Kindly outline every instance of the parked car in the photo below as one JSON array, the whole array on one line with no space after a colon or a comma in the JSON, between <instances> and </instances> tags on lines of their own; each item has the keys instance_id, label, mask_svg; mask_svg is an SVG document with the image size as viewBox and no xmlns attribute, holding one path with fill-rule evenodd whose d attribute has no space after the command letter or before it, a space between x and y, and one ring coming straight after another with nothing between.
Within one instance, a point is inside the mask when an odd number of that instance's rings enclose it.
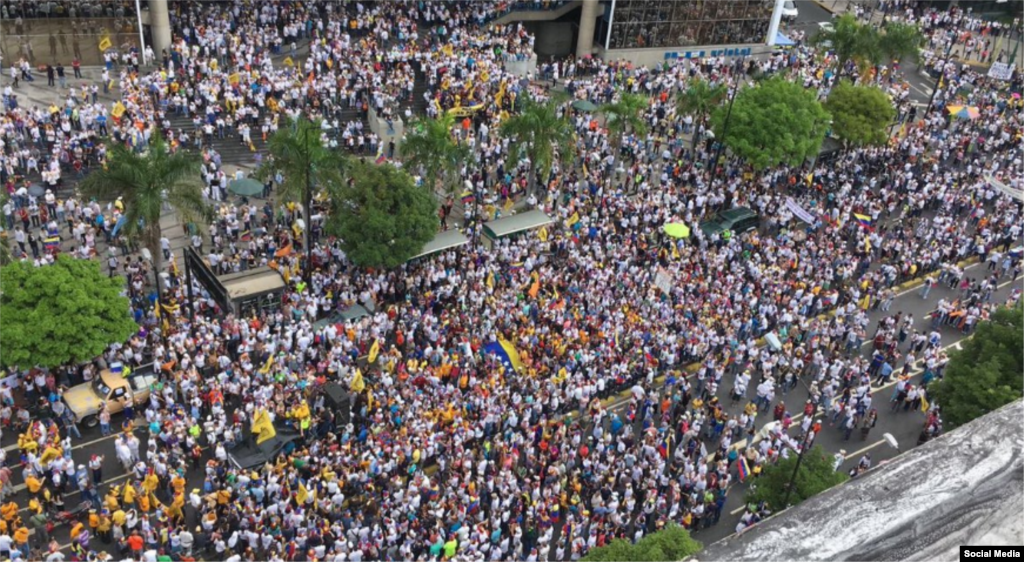
<instances>
[{"instance_id":1,"label":"parked car","mask_svg":"<svg viewBox=\"0 0 1024 562\"><path fill-rule=\"evenodd\" d=\"M705 235L709 237L714 234L722 235L727 231L734 235L743 233L758 228L760 224L760 216L754 211L745 207L737 207L732 209L719 212L710 219L700 224L700 228Z\"/></svg>"},{"instance_id":2,"label":"parked car","mask_svg":"<svg viewBox=\"0 0 1024 562\"><path fill-rule=\"evenodd\" d=\"M63 394L63 398L70 411L74 413L79 421L87 427L95 427L98 423L97 415L104 403L112 416L123 410L126 400L137 406L142 406L148 401L152 385L156 383L158 378L151 365L134 370L126 377L106 369L90 382L80 384L66 390Z\"/></svg>"},{"instance_id":3,"label":"parked car","mask_svg":"<svg viewBox=\"0 0 1024 562\"><path fill-rule=\"evenodd\" d=\"M795 20L798 16L798 9L796 5L794 0L786 0L783 4L782 10L781 14L783 19L791 20Z\"/></svg>"}]
</instances>

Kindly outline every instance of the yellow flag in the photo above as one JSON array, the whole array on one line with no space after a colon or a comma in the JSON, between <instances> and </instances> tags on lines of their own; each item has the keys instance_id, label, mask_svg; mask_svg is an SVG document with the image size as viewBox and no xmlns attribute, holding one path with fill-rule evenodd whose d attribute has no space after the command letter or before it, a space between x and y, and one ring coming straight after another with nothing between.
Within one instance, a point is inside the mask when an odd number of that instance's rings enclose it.
<instances>
[{"instance_id":1,"label":"yellow flag","mask_svg":"<svg viewBox=\"0 0 1024 562\"><path fill-rule=\"evenodd\" d=\"M111 111L111 115L116 118L120 118L126 111L126 107L119 100L114 106Z\"/></svg>"},{"instance_id":2,"label":"yellow flag","mask_svg":"<svg viewBox=\"0 0 1024 562\"><path fill-rule=\"evenodd\" d=\"M921 395L921 405L920 407L922 412L927 412L930 406L925 396Z\"/></svg>"},{"instance_id":3,"label":"yellow flag","mask_svg":"<svg viewBox=\"0 0 1024 562\"><path fill-rule=\"evenodd\" d=\"M487 287L489 288L493 288L494 284L494 275L492 271L488 276L486 282Z\"/></svg>"},{"instance_id":4,"label":"yellow flag","mask_svg":"<svg viewBox=\"0 0 1024 562\"><path fill-rule=\"evenodd\" d=\"M112 42L109 36L104 36L100 41L98 47L101 52L106 50L112 47Z\"/></svg>"},{"instance_id":5,"label":"yellow flag","mask_svg":"<svg viewBox=\"0 0 1024 562\"><path fill-rule=\"evenodd\" d=\"M538 232L538 236L541 240L542 241L546 242L548 238L548 232L546 227L542 227Z\"/></svg>"},{"instance_id":6,"label":"yellow flag","mask_svg":"<svg viewBox=\"0 0 1024 562\"><path fill-rule=\"evenodd\" d=\"M292 58L290 56L285 58L283 62L284 66L288 66L289 67L294 66L294 62Z\"/></svg>"},{"instance_id":7,"label":"yellow flag","mask_svg":"<svg viewBox=\"0 0 1024 562\"><path fill-rule=\"evenodd\" d=\"M575 212L567 221L567 226L571 227L580 221L580 217L578 212Z\"/></svg>"},{"instance_id":8,"label":"yellow flag","mask_svg":"<svg viewBox=\"0 0 1024 562\"><path fill-rule=\"evenodd\" d=\"M296 496L297 503L301 505L306 503L306 502L309 497L309 493L307 489L301 482L299 485L299 489Z\"/></svg>"},{"instance_id":9,"label":"yellow flag","mask_svg":"<svg viewBox=\"0 0 1024 562\"><path fill-rule=\"evenodd\" d=\"M262 374L266 374L270 371L273 364L274 358L271 354L264 365L259 371Z\"/></svg>"},{"instance_id":10,"label":"yellow flag","mask_svg":"<svg viewBox=\"0 0 1024 562\"><path fill-rule=\"evenodd\" d=\"M251 427L252 432L256 437L257 446L272 438L276 435L276 431L268 413L265 409L259 409L254 415Z\"/></svg>"},{"instance_id":11,"label":"yellow flag","mask_svg":"<svg viewBox=\"0 0 1024 562\"><path fill-rule=\"evenodd\" d=\"M353 379L350 384L350 390L356 393L362 392L365 388L365 382L362 375L361 370L357 369L356 373Z\"/></svg>"},{"instance_id":12,"label":"yellow flag","mask_svg":"<svg viewBox=\"0 0 1024 562\"><path fill-rule=\"evenodd\" d=\"M379 340L375 339L369 351L368 358L368 364L373 364L376 360L379 353Z\"/></svg>"},{"instance_id":13,"label":"yellow flag","mask_svg":"<svg viewBox=\"0 0 1024 562\"><path fill-rule=\"evenodd\" d=\"M241 77L240 73L236 72L236 73L231 74L228 78L229 83L232 85L236 85L240 83Z\"/></svg>"}]
</instances>

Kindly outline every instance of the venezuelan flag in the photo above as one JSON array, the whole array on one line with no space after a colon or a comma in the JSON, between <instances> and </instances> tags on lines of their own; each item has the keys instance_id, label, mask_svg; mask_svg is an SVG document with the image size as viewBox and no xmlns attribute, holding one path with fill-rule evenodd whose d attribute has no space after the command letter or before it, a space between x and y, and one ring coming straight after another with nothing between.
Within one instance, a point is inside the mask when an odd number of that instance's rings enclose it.
<instances>
[{"instance_id":1,"label":"venezuelan flag","mask_svg":"<svg viewBox=\"0 0 1024 562\"><path fill-rule=\"evenodd\" d=\"M749 477L750 473L749 467L747 461L745 457L741 457L738 462L737 465L740 483L744 482Z\"/></svg>"},{"instance_id":2,"label":"venezuelan flag","mask_svg":"<svg viewBox=\"0 0 1024 562\"><path fill-rule=\"evenodd\" d=\"M60 237L49 237L44 240L44 247L46 251L55 251L59 250L60 246Z\"/></svg>"},{"instance_id":3,"label":"venezuelan flag","mask_svg":"<svg viewBox=\"0 0 1024 562\"><path fill-rule=\"evenodd\" d=\"M854 213L854 216L862 228L863 227L869 231L873 231L872 218L868 216L860 214Z\"/></svg>"},{"instance_id":4,"label":"venezuelan flag","mask_svg":"<svg viewBox=\"0 0 1024 562\"><path fill-rule=\"evenodd\" d=\"M512 343L502 339L497 341L489 343L484 346L485 353L490 354L494 354L505 365L507 369L518 370L523 367L518 351Z\"/></svg>"},{"instance_id":5,"label":"venezuelan flag","mask_svg":"<svg viewBox=\"0 0 1024 562\"><path fill-rule=\"evenodd\" d=\"M379 165L385 162L387 158L384 153L384 144L382 143L378 146L378 151L376 156L375 163Z\"/></svg>"}]
</instances>

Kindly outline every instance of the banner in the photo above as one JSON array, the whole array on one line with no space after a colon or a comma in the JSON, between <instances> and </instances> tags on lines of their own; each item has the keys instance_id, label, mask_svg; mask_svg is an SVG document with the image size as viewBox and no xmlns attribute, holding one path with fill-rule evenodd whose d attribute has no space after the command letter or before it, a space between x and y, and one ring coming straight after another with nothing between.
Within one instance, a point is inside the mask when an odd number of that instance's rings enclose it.
<instances>
[{"instance_id":1,"label":"banner","mask_svg":"<svg viewBox=\"0 0 1024 562\"><path fill-rule=\"evenodd\" d=\"M658 267L655 276L655 284L664 294L670 294L672 289L672 277L668 270L663 267Z\"/></svg>"},{"instance_id":2,"label":"banner","mask_svg":"<svg viewBox=\"0 0 1024 562\"><path fill-rule=\"evenodd\" d=\"M111 115L116 118L120 118L126 111L126 107L119 101L115 103L115 104L111 111Z\"/></svg>"},{"instance_id":3,"label":"banner","mask_svg":"<svg viewBox=\"0 0 1024 562\"><path fill-rule=\"evenodd\" d=\"M1014 68L1009 64L1001 62L996 62L991 65L988 73L988 77L1005 81L1009 81L1012 79Z\"/></svg>"},{"instance_id":4,"label":"banner","mask_svg":"<svg viewBox=\"0 0 1024 562\"><path fill-rule=\"evenodd\" d=\"M100 41L98 47L101 52L106 50L112 47L112 42L109 36L104 36Z\"/></svg>"},{"instance_id":5,"label":"banner","mask_svg":"<svg viewBox=\"0 0 1024 562\"><path fill-rule=\"evenodd\" d=\"M796 217L805 222L812 225L816 222L815 217L804 209L792 197L787 197L786 202L787 207Z\"/></svg>"},{"instance_id":6,"label":"banner","mask_svg":"<svg viewBox=\"0 0 1024 562\"><path fill-rule=\"evenodd\" d=\"M1024 189L1008 185L1004 183L997 178L990 174L986 176L986 181L993 187L1005 194L1018 201L1024 201Z\"/></svg>"}]
</instances>

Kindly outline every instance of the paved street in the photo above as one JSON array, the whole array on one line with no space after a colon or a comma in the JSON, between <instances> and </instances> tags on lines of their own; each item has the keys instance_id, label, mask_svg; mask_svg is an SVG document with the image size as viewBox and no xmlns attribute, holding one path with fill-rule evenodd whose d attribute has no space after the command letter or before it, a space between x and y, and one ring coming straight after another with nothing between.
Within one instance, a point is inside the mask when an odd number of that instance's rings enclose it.
<instances>
[{"instance_id":1,"label":"paved street","mask_svg":"<svg viewBox=\"0 0 1024 562\"><path fill-rule=\"evenodd\" d=\"M874 465L900 454L885 443L882 435L890 432L896 439L903 451L915 446L926 416L921 411L890 413L889 404L895 383L895 376L893 381L883 388L873 387L874 406L879 412L878 422L865 443L860 440L859 431L855 431L849 442L844 440L840 430L823 423L823 430L815 442L831 454L846 449L846 461L840 470L850 470L865 452L870 452ZM913 315L916 320L915 324L919 331L931 330L926 315L932 311L935 303L942 297L952 298L954 292L942 286L932 290L927 300L920 298L918 288L908 289L895 300L888 315L902 311ZM695 537L706 543L713 542L732 534L745 505L743 499L747 486L736 483L730 491L724 514L718 525L695 533ZM783 397L788 411L794 413L792 434L797 435L805 401L809 397L805 387L800 385ZM946 326L942 331L942 346L948 349L956 349L965 336L960 331ZM1006 278L993 298L994 302L1003 302L1014 288L1022 288L1022 278L1013 284ZM723 379L719 395L724 404L729 405L728 393L733 382ZM983 276L983 264L976 264L967 269L967 277ZM758 429L772 420L770 411L758 415ZM873 328L887 313L874 311L869 314ZM738 416L746 402L727 409L731 417ZM871 340L862 346L862 353L868 358L871 353ZM924 372L919 368L914 370L912 382L918 382ZM754 389L748 390L748 397L753 395Z\"/></svg>"}]
</instances>

